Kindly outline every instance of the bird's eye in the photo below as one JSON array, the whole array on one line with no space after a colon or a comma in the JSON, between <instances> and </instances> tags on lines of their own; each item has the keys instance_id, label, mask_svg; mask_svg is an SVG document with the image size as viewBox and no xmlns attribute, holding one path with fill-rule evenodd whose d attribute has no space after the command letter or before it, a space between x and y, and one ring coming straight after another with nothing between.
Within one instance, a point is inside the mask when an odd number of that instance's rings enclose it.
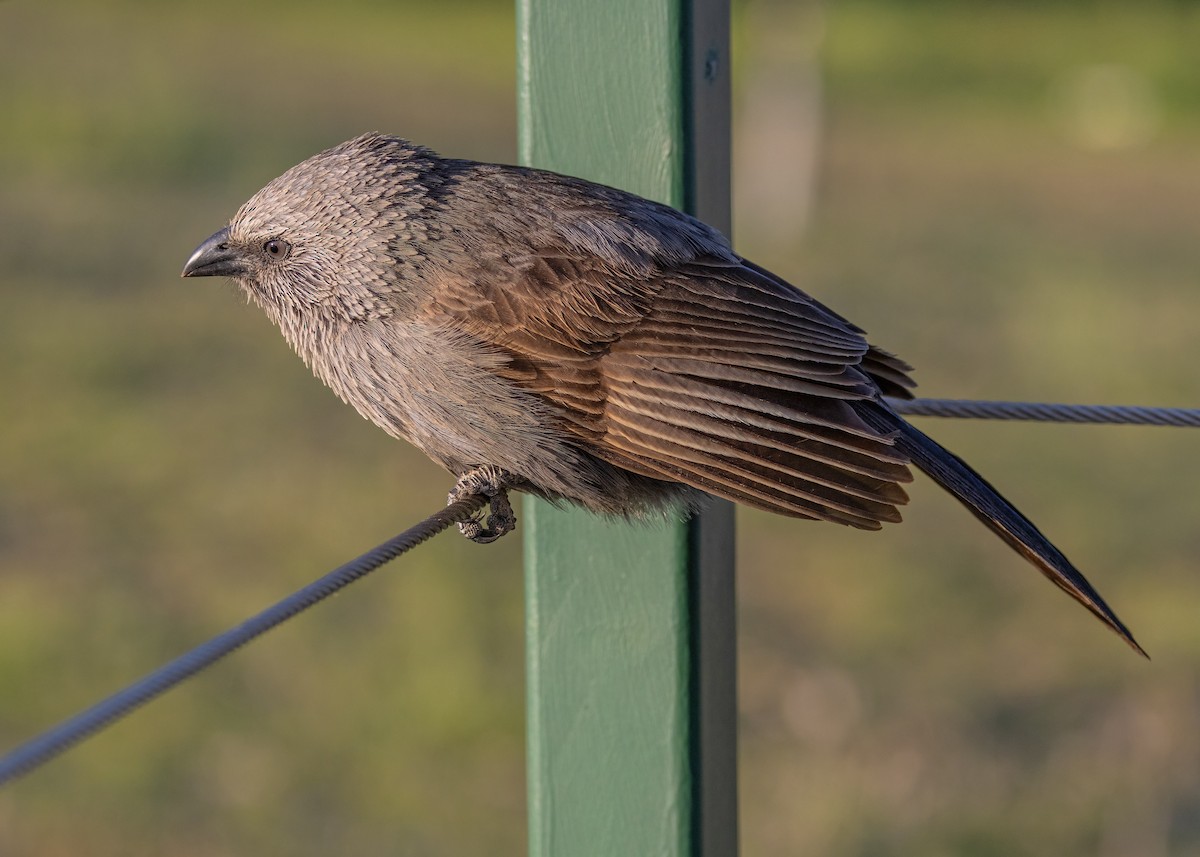
<instances>
[{"instance_id":1,"label":"bird's eye","mask_svg":"<svg viewBox=\"0 0 1200 857\"><path fill-rule=\"evenodd\" d=\"M289 254L291 247L286 241L277 238L266 241L263 246L264 252L268 255L277 259L281 259L285 257Z\"/></svg>"}]
</instances>

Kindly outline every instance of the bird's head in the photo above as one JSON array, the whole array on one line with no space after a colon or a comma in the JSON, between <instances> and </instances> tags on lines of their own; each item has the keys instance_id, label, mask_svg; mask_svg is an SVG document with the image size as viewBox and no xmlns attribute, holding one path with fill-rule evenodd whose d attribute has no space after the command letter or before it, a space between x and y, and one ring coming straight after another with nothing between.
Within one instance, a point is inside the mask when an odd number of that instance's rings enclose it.
<instances>
[{"instance_id":1,"label":"bird's head","mask_svg":"<svg viewBox=\"0 0 1200 857\"><path fill-rule=\"evenodd\" d=\"M230 223L200 244L183 267L182 277L225 276L233 279L278 322L281 316L304 316L315 312L349 320L374 317L394 311L403 301L400 267L417 263L425 228L420 215L426 204L426 182L437 159L433 153L399 139L369 133L309 158L269 183L242 206Z\"/></svg>"}]
</instances>

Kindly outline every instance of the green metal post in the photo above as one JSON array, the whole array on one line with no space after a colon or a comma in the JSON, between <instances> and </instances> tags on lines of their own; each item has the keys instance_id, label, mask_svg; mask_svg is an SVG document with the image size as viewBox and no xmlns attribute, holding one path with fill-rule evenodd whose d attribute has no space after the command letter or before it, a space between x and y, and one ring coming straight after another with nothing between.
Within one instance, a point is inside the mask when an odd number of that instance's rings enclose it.
<instances>
[{"instance_id":1,"label":"green metal post","mask_svg":"<svg viewBox=\"0 0 1200 857\"><path fill-rule=\"evenodd\" d=\"M724 857L737 854L736 707L732 506L719 501L696 522L645 527L612 522L530 500L525 507L530 855L538 857L677 855ZM520 151L522 162L615 185L691 211L722 230L729 232L729 0L518 0L518 84Z\"/></svg>"}]
</instances>

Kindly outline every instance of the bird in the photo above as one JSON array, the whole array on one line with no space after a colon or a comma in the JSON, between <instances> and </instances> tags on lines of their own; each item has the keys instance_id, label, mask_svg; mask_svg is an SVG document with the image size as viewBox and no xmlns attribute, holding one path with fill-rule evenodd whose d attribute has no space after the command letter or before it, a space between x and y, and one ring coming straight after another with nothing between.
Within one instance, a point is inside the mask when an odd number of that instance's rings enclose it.
<instances>
[{"instance_id":1,"label":"bird","mask_svg":"<svg viewBox=\"0 0 1200 857\"><path fill-rule=\"evenodd\" d=\"M886 399L913 397L912 366L868 341L862 329L767 269L739 255L721 233L686 213L628 192L551 171L449 158L400 137L370 132L318 153L269 182L191 254L182 277L228 276L271 320L316 376L368 420L417 447L456 478L450 501L483 493L491 512L460 525L467 537L486 544L517 524L506 492L516 490L611 517L640 520L684 515L701 507L709 494L793 518L828 521L868 531L899 520L914 466L949 492L991 531L1141 654L1146 653L1092 585L1034 524L966 463L895 413Z\"/></svg>"}]
</instances>

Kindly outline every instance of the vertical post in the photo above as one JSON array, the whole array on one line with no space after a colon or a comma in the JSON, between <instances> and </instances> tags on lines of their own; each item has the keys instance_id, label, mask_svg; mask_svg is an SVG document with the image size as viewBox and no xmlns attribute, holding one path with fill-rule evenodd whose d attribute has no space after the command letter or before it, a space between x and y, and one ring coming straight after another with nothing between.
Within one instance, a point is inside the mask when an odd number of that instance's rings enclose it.
<instances>
[{"instance_id":1,"label":"vertical post","mask_svg":"<svg viewBox=\"0 0 1200 857\"><path fill-rule=\"evenodd\" d=\"M695 522L648 527L623 524L529 500L525 506L529 831L531 857L634 855L724 857L737 854L736 707L732 506L718 501ZM729 233L729 0L518 0L519 152L524 163L615 185L688 210Z\"/></svg>"}]
</instances>

